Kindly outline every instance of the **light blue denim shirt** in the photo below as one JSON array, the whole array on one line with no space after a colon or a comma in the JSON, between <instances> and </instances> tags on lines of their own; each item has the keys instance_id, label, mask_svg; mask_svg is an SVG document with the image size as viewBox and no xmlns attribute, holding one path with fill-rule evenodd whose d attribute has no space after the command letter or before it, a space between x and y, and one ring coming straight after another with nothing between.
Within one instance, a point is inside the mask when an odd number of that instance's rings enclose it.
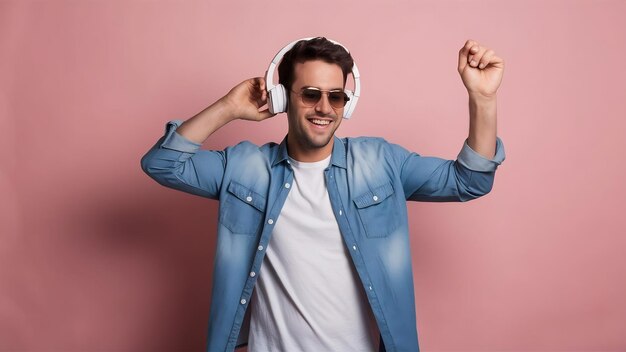
<instances>
[{"instance_id":1,"label":"light blue denim shirt","mask_svg":"<svg viewBox=\"0 0 626 352\"><path fill-rule=\"evenodd\" d=\"M496 167L506 158L502 142L497 138L496 153L492 161L473 151L465 141L456 161L422 156L379 138L366 137L352 138L335 138L330 164L324 173L331 205L344 241L360 279L363 290L373 312L386 351L419 351L416 324L412 269L406 201L467 201L482 196L492 189ZM148 175L164 186L220 201L212 295L209 319L207 351L231 351L246 343L249 323L249 302L274 226L278 220L293 179L285 138L281 144L271 143L260 146L245 141L221 151L200 150L200 145L181 136L175 130L183 121L175 120L167 123L165 135L142 157L141 166Z\"/></svg>"}]
</instances>

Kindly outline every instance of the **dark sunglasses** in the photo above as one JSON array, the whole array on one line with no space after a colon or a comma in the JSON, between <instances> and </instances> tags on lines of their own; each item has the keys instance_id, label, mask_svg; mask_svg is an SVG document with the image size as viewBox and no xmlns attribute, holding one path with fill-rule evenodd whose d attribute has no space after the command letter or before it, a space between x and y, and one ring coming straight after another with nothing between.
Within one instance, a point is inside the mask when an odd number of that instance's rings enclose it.
<instances>
[{"instance_id":1,"label":"dark sunglasses","mask_svg":"<svg viewBox=\"0 0 626 352\"><path fill-rule=\"evenodd\" d=\"M334 108L338 109L344 107L346 103L350 100L346 93L341 90L334 90L330 91L326 90L321 90L317 88L311 87L306 87L308 88L303 88L300 92L292 91L299 95L304 105L308 107L313 107L321 100L322 94L326 94L328 98L330 105Z\"/></svg>"}]
</instances>

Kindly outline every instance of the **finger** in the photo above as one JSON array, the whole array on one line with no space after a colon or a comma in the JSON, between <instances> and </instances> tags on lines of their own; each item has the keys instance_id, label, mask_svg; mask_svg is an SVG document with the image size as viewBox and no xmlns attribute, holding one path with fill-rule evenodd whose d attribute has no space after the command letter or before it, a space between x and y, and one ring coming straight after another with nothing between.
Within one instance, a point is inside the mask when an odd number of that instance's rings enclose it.
<instances>
[{"instance_id":1,"label":"finger","mask_svg":"<svg viewBox=\"0 0 626 352\"><path fill-rule=\"evenodd\" d=\"M254 98L254 102L257 108L260 108L267 104L267 99L263 99L260 95Z\"/></svg>"},{"instance_id":2,"label":"finger","mask_svg":"<svg viewBox=\"0 0 626 352\"><path fill-rule=\"evenodd\" d=\"M476 41L469 39L471 40L467 40L463 47L459 50L458 70L460 74L463 70L464 70L470 60L469 59L470 56L474 54L477 50L478 49L473 49L471 48L478 44L477 43Z\"/></svg>"},{"instance_id":3,"label":"finger","mask_svg":"<svg viewBox=\"0 0 626 352\"><path fill-rule=\"evenodd\" d=\"M494 55L490 60L490 65L493 67L495 67L503 69L504 67L504 60L498 56Z\"/></svg>"},{"instance_id":4,"label":"finger","mask_svg":"<svg viewBox=\"0 0 626 352\"><path fill-rule=\"evenodd\" d=\"M261 98L261 91L259 91L257 86L253 85L249 93L249 98L250 102L254 103L257 107L259 107L263 104L260 104Z\"/></svg>"},{"instance_id":5,"label":"finger","mask_svg":"<svg viewBox=\"0 0 626 352\"><path fill-rule=\"evenodd\" d=\"M259 90L259 83L257 79L258 78L252 78L247 80L246 80L249 89L252 96L255 96Z\"/></svg>"},{"instance_id":6,"label":"finger","mask_svg":"<svg viewBox=\"0 0 626 352\"><path fill-rule=\"evenodd\" d=\"M475 68L478 68L479 63L487 49L486 47L482 46L475 46L471 48L471 51L475 53L469 57L469 65Z\"/></svg>"},{"instance_id":7,"label":"finger","mask_svg":"<svg viewBox=\"0 0 626 352\"><path fill-rule=\"evenodd\" d=\"M479 69L483 69L488 66L488 65L491 61L493 57L494 55L495 57L495 52L492 50L490 49L486 51L485 52L480 59L478 63L478 67Z\"/></svg>"},{"instance_id":8,"label":"finger","mask_svg":"<svg viewBox=\"0 0 626 352\"><path fill-rule=\"evenodd\" d=\"M256 100L257 107L260 108L267 104L268 102L267 96L267 92L266 91L262 91Z\"/></svg>"},{"instance_id":9,"label":"finger","mask_svg":"<svg viewBox=\"0 0 626 352\"><path fill-rule=\"evenodd\" d=\"M266 83L264 78L262 77L256 77L255 79L258 83L259 88L263 91L267 90L266 89Z\"/></svg>"},{"instance_id":10,"label":"finger","mask_svg":"<svg viewBox=\"0 0 626 352\"><path fill-rule=\"evenodd\" d=\"M481 49L481 48L478 44L474 44L469 50L468 62L470 62L475 59L475 56L478 55Z\"/></svg>"}]
</instances>

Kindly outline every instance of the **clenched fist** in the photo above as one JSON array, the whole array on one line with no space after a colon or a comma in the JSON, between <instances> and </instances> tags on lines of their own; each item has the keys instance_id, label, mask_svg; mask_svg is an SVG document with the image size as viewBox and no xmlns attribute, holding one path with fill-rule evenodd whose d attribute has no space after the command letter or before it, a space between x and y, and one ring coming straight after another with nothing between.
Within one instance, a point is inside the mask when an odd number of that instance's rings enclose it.
<instances>
[{"instance_id":1,"label":"clenched fist","mask_svg":"<svg viewBox=\"0 0 626 352\"><path fill-rule=\"evenodd\" d=\"M473 40L467 40L465 44L459 51L458 70L464 85L470 95L475 94L487 97L495 97L497 90L501 83L504 69L504 60L496 55L494 51L484 46Z\"/></svg>"}]
</instances>

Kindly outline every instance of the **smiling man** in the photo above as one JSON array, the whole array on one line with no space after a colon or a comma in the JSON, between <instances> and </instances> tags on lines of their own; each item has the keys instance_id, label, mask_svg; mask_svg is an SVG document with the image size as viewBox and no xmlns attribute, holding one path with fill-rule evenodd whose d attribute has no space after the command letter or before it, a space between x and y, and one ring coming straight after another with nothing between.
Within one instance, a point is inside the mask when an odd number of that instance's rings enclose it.
<instances>
[{"instance_id":1,"label":"smiling man","mask_svg":"<svg viewBox=\"0 0 626 352\"><path fill-rule=\"evenodd\" d=\"M459 52L458 71L469 94L469 134L456 160L422 156L377 137L339 138L334 135L343 119L350 117L359 95L344 89L350 73L358 86L358 71L349 52L341 45L321 37L293 42L280 52L286 51L278 67L280 82L278 93L262 77L252 78L237 85L218 101L184 122L177 120L168 122L165 135L143 157L141 163L144 171L162 185L220 201L217 247L207 351L230 351L247 343L249 352L283 351L419 351L417 335L406 201L468 201L491 191L496 168L505 158L502 142L496 136L496 93L502 78L504 63L493 51L469 39ZM221 151L200 150L201 144L216 130L234 119L262 121L284 111L288 114L288 132L281 144L271 143L260 146L245 141Z\"/></svg>"},{"instance_id":2,"label":"smiling man","mask_svg":"<svg viewBox=\"0 0 626 352\"><path fill-rule=\"evenodd\" d=\"M289 126L287 141L289 153L292 158L304 162L321 160L330 155L332 150L334 133L341 123L342 119L341 115L345 101L343 73L338 65L318 60L313 60L295 64L293 69L296 79L291 86L290 93L290 101L297 101L300 95L302 104L289 104L288 116ZM337 94L341 99L334 98ZM323 94L327 97L322 99Z\"/></svg>"}]
</instances>

